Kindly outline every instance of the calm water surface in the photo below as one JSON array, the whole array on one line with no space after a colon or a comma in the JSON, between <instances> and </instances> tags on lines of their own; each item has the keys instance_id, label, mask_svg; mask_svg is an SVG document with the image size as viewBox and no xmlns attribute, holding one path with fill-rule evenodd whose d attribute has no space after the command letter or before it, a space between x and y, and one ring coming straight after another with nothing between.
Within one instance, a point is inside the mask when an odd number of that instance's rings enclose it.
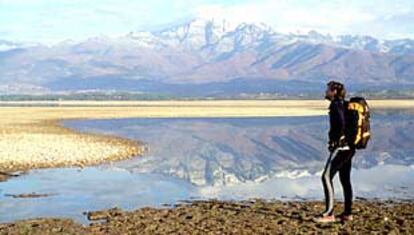
<instances>
[{"instance_id":1,"label":"calm water surface","mask_svg":"<svg viewBox=\"0 0 414 235\"><path fill-rule=\"evenodd\" d=\"M81 169L73 168L34 170L25 175L0 183L0 222L37 217L51 216L70 217L82 222L87 222L81 212L109 208L117 206L126 209L133 209L146 206L158 207L183 200L212 198L233 199L263 198L268 199L322 199L322 190L320 180L320 173L328 154L326 150L327 117L232 118L176 118L100 120L79 120L65 121L63 125L77 130L115 135L143 141L149 146L150 150L145 156L111 164ZM373 139L368 149L357 153L354 159L354 167L352 175L356 197L381 198L414 199L414 146L414 114L406 112L399 111L391 113L373 113ZM50 194L50 196L37 198L14 198L7 195L29 193ZM336 179L337 188L336 193L339 199L342 193Z\"/></svg>"}]
</instances>

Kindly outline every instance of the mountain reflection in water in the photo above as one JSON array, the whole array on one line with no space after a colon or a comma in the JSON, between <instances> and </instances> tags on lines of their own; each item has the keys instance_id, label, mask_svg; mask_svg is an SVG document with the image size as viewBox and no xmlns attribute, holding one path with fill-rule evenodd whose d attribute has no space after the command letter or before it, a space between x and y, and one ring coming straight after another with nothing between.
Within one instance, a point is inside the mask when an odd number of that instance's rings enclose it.
<instances>
[{"instance_id":1,"label":"mountain reflection in water","mask_svg":"<svg viewBox=\"0 0 414 235\"><path fill-rule=\"evenodd\" d=\"M112 164L116 167L126 169L132 172L165 174L184 179L194 184L202 186L211 185L223 185L261 181L276 176L286 176L291 178L314 174L320 171L328 154L326 148L328 123L327 116L311 117L239 118L176 118L101 120L67 121L64 125L80 130L111 134L139 140L147 143L150 149L146 156ZM354 159L354 167L358 169L363 168L369 168L379 165L388 164L408 166L414 164L414 134L414 115L404 112L397 112L385 113L373 113L372 118L373 137L368 149L357 153Z\"/></svg>"},{"instance_id":2,"label":"mountain reflection in water","mask_svg":"<svg viewBox=\"0 0 414 235\"><path fill-rule=\"evenodd\" d=\"M323 195L320 179L320 174L328 154L326 149L327 117L316 117L234 118L148 119L88 120L64 121L65 126L84 131L111 134L144 141L149 145L150 150L145 156L101 166L88 167L83 169L70 168L33 170L22 176L0 183L0 222L47 216L61 216L73 218L80 222L88 223L81 212L110 208L116 206L126 209L132 209L148 206L161 206L165 203L175 203L180 200L217 198L222 199L246 199L253 198L276 199L322 199ZM373 113L373 138L368 149L357 153L352 176L355 197L414 199L414 144L414 113L395 112ZM31 194L51 196L35 198L14 198L7 195ZM341 198L341 190L336 190L337 196Z\"/></svg>"}]
</instances>

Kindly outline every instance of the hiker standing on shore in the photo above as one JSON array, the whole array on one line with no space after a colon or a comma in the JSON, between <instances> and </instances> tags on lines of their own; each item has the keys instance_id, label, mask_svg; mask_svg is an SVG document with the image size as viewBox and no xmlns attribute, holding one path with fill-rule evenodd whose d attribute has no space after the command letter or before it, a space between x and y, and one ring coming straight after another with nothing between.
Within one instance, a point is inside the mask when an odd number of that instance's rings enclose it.
<instances>
[{"instance_id":1,"label":"hiker standing on shore","mask_svg":"<svg viewBox=\"0 0 414 235\"><path fill-rule=\"evenodd\" d=\"M326 94L325 98L331 102L329 108L329 117L330 125L328 150L329 148L330 155L326 163L322 176L322 180L325 197L325 202L326 208L322 215L313 220L321 223L328 222L332 222L336 221L335 217L333 213L334 209L334 189L332 180L338 171L344 195L344 212L338 217L342 221L347 221L352 220L352 206L353 194L350 176L351 176L352 160L357 148L365 148L369 138L369 114L367 105L365 99L358 97L352 98L349 102L345 101L346 91L344 85L338 82L332 81L327 84Z\"/></svg>"}]
</instances>

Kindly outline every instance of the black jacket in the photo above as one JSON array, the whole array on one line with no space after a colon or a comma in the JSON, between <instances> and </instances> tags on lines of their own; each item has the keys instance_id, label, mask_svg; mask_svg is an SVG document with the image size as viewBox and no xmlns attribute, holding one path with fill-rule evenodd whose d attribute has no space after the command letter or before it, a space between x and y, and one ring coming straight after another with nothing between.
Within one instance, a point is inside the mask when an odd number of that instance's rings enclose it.
<instances>
[{"instance_id":1,"label":"black jacket","mask_svg":"<svg viewBox=\"0 0 414 235\"><path fill-rule=\"evenodd\" d=\"M329 116L330 124L329 137L329 141L333 143L338 143L341 136L345 135L345 100L336 99L332 101L329 107Z\"/></svg>"}]
</instances>

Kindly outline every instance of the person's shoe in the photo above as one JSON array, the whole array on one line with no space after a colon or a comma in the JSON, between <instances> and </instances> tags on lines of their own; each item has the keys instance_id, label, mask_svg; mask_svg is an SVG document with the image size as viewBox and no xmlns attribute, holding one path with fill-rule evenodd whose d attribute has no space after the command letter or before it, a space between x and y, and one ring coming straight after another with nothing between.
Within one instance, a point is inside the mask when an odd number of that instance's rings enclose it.
<instances>
[{"instance_id":1,"label":"person's shoe","mask_svg":"<svg viewBox=\"0 0 414 235\"><path fill-rule=\"evenodd\" d=\"M349 221L353 221L353 217L352 215L342 214L338 216L339 221L344 222Z\"/></svg>"},{"instance_id":2,"label":"person's shoe","mask_svg":"<svg viewBox=\"0 0 414 235\"><path fill-rule=\"evenodd\" d=\"M313 221L317 223L329 223L336 222L335 216L333 215L328 215L326 216L320 216L313 218Z\"/></svg>"}]
</instances>

